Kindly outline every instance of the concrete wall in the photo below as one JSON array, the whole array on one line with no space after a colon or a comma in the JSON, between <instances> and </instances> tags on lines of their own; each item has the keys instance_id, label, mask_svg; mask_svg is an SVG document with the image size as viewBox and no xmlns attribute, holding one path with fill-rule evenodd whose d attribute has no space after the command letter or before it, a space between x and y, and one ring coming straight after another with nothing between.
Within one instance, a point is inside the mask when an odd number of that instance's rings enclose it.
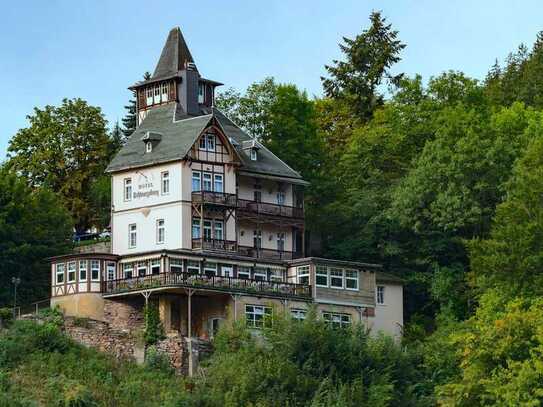
<instances>
[{"instance_id":1,"label":"concrete wall","mask_svg":"<svg viewBox=\"0 0 543 407\"><path fill-rule=\"evenodd\" d=\"M376 304L375 313L375 317L370 319L372 331L376 332L380 331L398 338L400 338L402 334L403 322L403 286L398 284L379 282L376 284L385 286L385 304Z\"/></svg>"},{"instance_id":2,"label":"concrete wall","mask_svg":"<svg viewBox=\"0 0 543 407\"><path fill-rule=\"evenodd\" d=\"M104 300L100 294L82 293L81 294L67 295L59 297L51 297L51 307L53 308L58 305L65 315L69 316L90 318L95 320L104 321Z\"/></svg>"}]
</instances>

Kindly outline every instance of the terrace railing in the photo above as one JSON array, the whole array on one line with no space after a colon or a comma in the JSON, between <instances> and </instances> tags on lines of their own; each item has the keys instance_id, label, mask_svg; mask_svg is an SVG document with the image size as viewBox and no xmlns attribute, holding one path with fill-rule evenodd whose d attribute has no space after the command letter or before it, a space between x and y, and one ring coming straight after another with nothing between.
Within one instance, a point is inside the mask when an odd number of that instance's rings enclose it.
<instances>
[{"instance_id":1,"label":"terrace railing","mask_svg":"<svg viewBox=\"0 0 543 407\"><path fill-rule=\"evenodd\" d=\"M277 281L261 280L191 273L187 272L180 272L178 273L164 273L139 277L128 278L106 281L102 282L102 293L105 295L118 294L167 287L197 288L232 293L240 293L285 298L311 299L311 288L309 285Z\"/></svg>"},{"instance_id":2,"label":"terrace railing","mask_svg":"<svg viewBox=\"0 0 543 407\"><path fill-rule=\"evenodd\" d=\"M304 212L303 208L296 207L262 202L257 202L252 200L238 199L238 209L242 211L246 211L262 215L279 216L289 218L304 219Z\"/></svg>"},{"instance_id":3,"label":"terrace railing","mask_svg":"<svg viewBox=\"0 0 543 407\"><path fill-rule=\"evenodd\" d=\"M199 203L217 205L233 207L237 206L237 198L236 194L218 192L210 191L193 191L192 194L192 202Z\"/></svg>"}]
</instances>

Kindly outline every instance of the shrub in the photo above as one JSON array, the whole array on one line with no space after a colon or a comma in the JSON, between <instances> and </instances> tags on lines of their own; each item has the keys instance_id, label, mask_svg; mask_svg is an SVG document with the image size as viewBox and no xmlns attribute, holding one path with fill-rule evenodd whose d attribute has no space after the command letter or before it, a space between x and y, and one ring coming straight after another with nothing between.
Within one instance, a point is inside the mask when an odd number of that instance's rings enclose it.
<instances>
[{"instance_id":1,"label":"shrub","mask_svg":"<svg viewBox=\"0 0 543 407\"><path fill-rule=\"evenodd\" d=\"M5 307L4 308L0 308L0 327L5 326L3 327L8 327L11 323L13 320L13 309L12 309Z\"/></svg>"},{"instance_id":2,"label":"shrub","mask_svg":"<svg viewBox=\"0 0 543 407\"><path fill-rule=\"evenodd\" d=\"M146 305L144 310L145 324L144 339L146 344L151 345L165 338L164 331L162 324L160 320L158 308L155 304L149 303L151 304Z\"/></svg>"},{"instance_id":3,"label":"shrub","mask_svg":"<svg viewBox=\"0 0 543 407\"><path fill-rule=\"evenodd\" d=\"M170 374L174 372L171 366L170 361L168 357L165 353L159 351L155 346L151 345L146 349L145 358L145 363L146 367L152 370L158 370Z\"/></svg>"}]
</instances>

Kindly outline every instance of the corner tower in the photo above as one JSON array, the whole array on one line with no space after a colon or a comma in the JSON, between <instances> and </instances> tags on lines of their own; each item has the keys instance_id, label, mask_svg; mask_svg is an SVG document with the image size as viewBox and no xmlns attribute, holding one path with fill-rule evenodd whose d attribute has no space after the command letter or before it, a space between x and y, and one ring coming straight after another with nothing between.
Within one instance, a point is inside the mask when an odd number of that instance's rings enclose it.
<instances>
[{"instance_id":1,"label":"corner tower","mask_svg":"<svg viewBox=\"0 0 543 407\"><path fill-rule=\"evenodd\" d=\"M139 82L130 87L136 94L138 117L138 126L146 116L149 110L161 105L172 103L177 103L179 112L184 115L195 116L209 113L214 104L215 87L222 85L222 83L203 78L200 74L179 27L176 27L170 31L153 74L150 79Z\"/></svg>"}]
</instances>

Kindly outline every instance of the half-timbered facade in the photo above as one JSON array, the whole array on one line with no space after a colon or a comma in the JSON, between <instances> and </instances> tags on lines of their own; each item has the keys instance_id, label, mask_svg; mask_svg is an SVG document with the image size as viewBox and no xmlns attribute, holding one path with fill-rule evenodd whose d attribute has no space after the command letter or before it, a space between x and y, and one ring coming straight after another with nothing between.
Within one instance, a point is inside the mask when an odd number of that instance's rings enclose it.
<instances>
[{"instance_id":1,"label":"half-timbered facade","mask_svg":"<svg viewBox=\"0 0 543 407\"><path fill-rule=\"evenodd\" d=\"M257 140L248 135L214 106L215 89L220 83L202 78L180 31L178 27L170 32L152 77L131 87L137 98L138 127L108 167L112 188L111 219L111 249L101 253L71 254L51 259L51 300L69 314L107 320L103 306L112 302L140 305L149 301L157 301L165 329L186 336L212 337L224 319L244 317L250 327L260 328L267 315L277 308L289 313L295 318L304 318L311 303L323 319L338 327L358 321L399 336L402 323L401 282L382 273L380 265L307 257L305 253L303 189L307 184L297 172L282 161ZM387 312L379 312L379 306L385 307L384 293L395 293Z\"/></svg>"}]
</instances>

